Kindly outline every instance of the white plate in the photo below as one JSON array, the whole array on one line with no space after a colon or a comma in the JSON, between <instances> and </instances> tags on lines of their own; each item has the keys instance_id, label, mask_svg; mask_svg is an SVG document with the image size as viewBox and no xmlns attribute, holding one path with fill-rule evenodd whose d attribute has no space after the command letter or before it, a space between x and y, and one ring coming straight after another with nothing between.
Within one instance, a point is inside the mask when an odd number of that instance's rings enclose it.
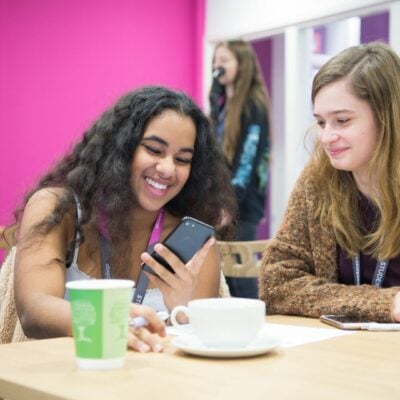
<instances>
[{"instance_id":1,"label":"white plate","mask_svg":"<svg viewBox=\"0 0 400 400\"><path fill-rule=\"evenodd\" d=\"M187 353L204 357L227 358L232 358L249 357L264 354L273 350L279 346L279 341L277 338L269 336L262 336L258 338L246 347L232 348L208 347L201 343L197 337L193 335L183 335L174 338L171 343L179 349Z\"/></svg>"}]
</instances>

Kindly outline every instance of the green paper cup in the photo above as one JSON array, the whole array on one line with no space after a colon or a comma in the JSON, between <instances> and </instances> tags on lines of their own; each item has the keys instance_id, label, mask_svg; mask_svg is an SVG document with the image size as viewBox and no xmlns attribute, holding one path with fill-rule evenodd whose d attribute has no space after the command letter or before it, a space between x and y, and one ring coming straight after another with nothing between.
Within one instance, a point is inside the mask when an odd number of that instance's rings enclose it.
<instances>
[{"instance_id":1,"label":"green paper cup","mask_svg":"<svg viewBox=\"0 0 400 400\"><path fill-rule=\"evenodd\" d=\"M72 322L77 364L80 369L90 370L115 369L123 366L127 348L127 338L128 332L129 310L133 292L134 281L113 279L85 280L67 282L66 287L69 292L72 314Z\"/></svg>"}]
</instances>

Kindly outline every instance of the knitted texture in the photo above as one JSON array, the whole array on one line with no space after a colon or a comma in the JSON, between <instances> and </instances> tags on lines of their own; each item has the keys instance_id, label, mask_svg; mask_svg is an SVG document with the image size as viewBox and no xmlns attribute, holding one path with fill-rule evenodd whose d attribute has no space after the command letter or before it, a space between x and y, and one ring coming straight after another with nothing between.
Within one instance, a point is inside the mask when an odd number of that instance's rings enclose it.
<instances>
[{"instance_id":1,"label":"knitted texture","mask_svg":"<svg viewBox=\"0 0 400 400\"><path fill-rule=\"evenodd\" d=\"M16 249L14 246L9 252L0 270L0 343L6 343L23 341L28 340L24 334L17 314L14 296L14 268Z\"/></svg>"},{"instance_id":2,"label":"knitted texture","mask_svg":"<svg viewBox=\"0 0 400 400\"><path fill-rule=\"evenodd\" d=\"M317 318L323 314L353 314L376 321L385 322L391 321L391 310L394 294L399 291L400 287L384 288L378 288L372 285L364 285L357 286L338 283L338 266L337 245L332 226L321 226L319 219L315 218L313 214L317 203L317 195L311 179L306 169L299 178L291 195L283 222L275 237L269 241L264 254L259 278L260 298L266 302L268 314L282 314L297 315Z\"/></svg>"}]
</instances>

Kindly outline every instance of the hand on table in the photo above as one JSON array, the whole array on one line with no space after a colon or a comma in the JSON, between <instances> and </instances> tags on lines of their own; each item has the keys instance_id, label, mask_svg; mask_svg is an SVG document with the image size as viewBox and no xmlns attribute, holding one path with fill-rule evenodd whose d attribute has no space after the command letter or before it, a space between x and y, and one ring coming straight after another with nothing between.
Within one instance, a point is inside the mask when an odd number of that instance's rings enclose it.
<instances>
[{"instance_id":1,"label":"hand on table","mask_svg":"<svg viewBox=\"0 0 400 400\"><path fill-rule=\"evenodd\" d=\"M151 351L155 352L159 352L163 351L163 347L161 337L166 337L165 327L165 323L163 322L152 308L143 305L131 304L130 315L132 317L143 317L148 321L148 325L137 328L130 326L128 334L128 347L141 352L147 352Z\"/></svg>"},{"instance_id":2,"label":"hand on table","mask_svg":"<svg viewBox=\"0 0 400 400\"><path fill-rule=\"evenodd\" d=\"M400 291L398 292L397 292L395 296L394 295L392 310L392 317L393 321L398 322L400 322Z\"/></svg>"}]
</instances>

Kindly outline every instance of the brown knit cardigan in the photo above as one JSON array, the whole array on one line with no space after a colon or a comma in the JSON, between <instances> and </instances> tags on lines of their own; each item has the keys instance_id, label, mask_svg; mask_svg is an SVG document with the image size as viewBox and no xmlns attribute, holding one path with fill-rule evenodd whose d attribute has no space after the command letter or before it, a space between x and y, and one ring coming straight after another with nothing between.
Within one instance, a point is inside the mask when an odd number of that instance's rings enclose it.
<instances>
[{"instance_id":1,"label":"brown knit cardigan","mask_svg":"<svg viewBox=\"0 0 400 400\"><path fill-rule=\"evenodd\" d=\"M313 211L317 202L317 194L306 169L299 178L291 195L283 222L275 237L268 244L263 258L259 280L260 296L267 304L267 313L272 314L284 314L297 315L317 318L323 314L355 314L361 317L382 322L391 322L391 312L393 297L400 287L380 288L365 284L358 286L342 284L338 283L338 266L337 243L331 226L321 226L318 219L313 217Z\"/></svg>"}]
</instances>

